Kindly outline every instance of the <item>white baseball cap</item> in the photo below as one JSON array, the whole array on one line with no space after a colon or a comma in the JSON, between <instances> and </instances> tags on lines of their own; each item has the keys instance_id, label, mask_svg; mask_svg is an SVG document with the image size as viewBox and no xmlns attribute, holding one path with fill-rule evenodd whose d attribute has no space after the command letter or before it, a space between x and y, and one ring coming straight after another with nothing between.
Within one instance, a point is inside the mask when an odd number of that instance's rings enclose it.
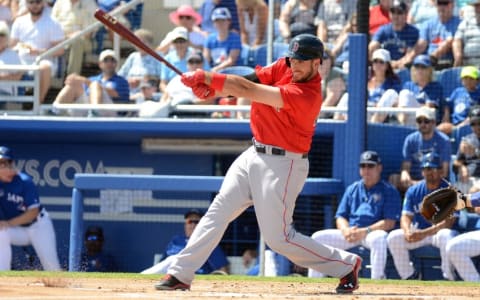
<instances>
[{"instance_id":1,"label":"white baseball cap","mask_svg":"<svg viewBox=\"0 0 480 300\"><path fill-rule=\"evenodd\" d=\"M425 106L421 106L416 112L416 119L423 117L429 120L435 120L436 118L435 114L435 110L436 109Z\"/></svg>"},{"instance_id":2,"label":"white baseball cap","mask_svg":"<svg viewBox=\"0 0 480 300\"><path fill-rule=\"evenodd\" d=\"M374 51L372 55L372 60L378 59L384 62L390 62L391 60L390 52L388 50L384 49L381 48Z\"/></svg>"},{"instance_id":3,"label":"white baseball cap","mask_svg":"<svg viewBox=\"0 0 480 300\"><path fill-rule=\"evenodd\" d=\"M99 62L102 62L105 58L110 57L114 58L118 63L119 60L115 52L111 49L106 49L102 51L99 56Z\"/></svg>"}]
</instances>

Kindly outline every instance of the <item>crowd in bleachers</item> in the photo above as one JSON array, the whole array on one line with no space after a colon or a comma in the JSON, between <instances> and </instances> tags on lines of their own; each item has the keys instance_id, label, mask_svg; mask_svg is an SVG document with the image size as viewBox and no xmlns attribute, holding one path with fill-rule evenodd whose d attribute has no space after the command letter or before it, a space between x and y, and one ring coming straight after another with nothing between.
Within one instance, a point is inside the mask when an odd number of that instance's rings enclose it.
<instances>
[{"instance_id":1,"label":"crowd in bleachers","mask_svg":"<svg viewBox=\"0 0 480 300\"><path fill-rule=\"evenodd\" d=\"M424 179L424 168L435 168L444 177L450 178L464 193L480 190L479 174L480 148L480 92L479 88L480 72L480 1L424 0L371 0L369 27L370 41L368 45L369 65L367 87L369 107L391 108L393 112L369 113L368 122L397 124L418 128L404 141L403 162L398 174L390 175L390 181L403 195ZM141 50L132 48L128 55L120 57L112 50L104 46L113 34L103 28L77 39L70 45L37 62L41 66L40 79L40 103L136 103L141 105L138 115L142 117L168 117L175 113L175 106L179 104L248 104L250 100L223 97L200 100L181 81L177 74ZM142 4L119 17L122 23L135 30L137 36L164 56L166 60L183 72L200 68L217 72L243 75L254 70L255 65L267 65L267 40L268 0L205 0L197 11L189 5L182 5L168 15L172 28L161 41L155 43L151 28L141 28ZM281 58L288 50L288 43L295 36L302 33L311 33L319 37L327 47L319 70L322 76L323 107L348 107L349 35L358 32L356 0L284 0L275 1L273 59ZM43 53L66 39L73 38L94 22L93 11L99 7L109 12L122 3L114 0L5 0L0 2L0 63L5 64L32 64ZM48 112L55 115L122 116L131 115L124 112L58 111L55 107ZM62 79L61 89L50 100L47 96L54 77ZM17 80L31 75L18 72L0 74L0 80ZM438 155L439 164L434 167L423 164L421 160L429 154ZM342 120L348 118L344 112L332 113L321 113L320 118ZM85 67L90 56L94 56L97 74L87 74ZM394 112L395 108L419 108L415 115ZM18 92L2 84L0 94L11 95ZM400 273L402 278L415 277L412 269ZM450 149L450 137L456 136L457 147ZM207 117L232 117L232 115L215 113ZM430 243L446 251L446 243L434 243ZM385 274L381 272L371 277L384 278ZM455 275L448 273L444 278L453 279ZM248 114L238 114L237 117L248 118ZM371 228L367 227L365 234L370 234Z\"/></svg>"}]
</instances>

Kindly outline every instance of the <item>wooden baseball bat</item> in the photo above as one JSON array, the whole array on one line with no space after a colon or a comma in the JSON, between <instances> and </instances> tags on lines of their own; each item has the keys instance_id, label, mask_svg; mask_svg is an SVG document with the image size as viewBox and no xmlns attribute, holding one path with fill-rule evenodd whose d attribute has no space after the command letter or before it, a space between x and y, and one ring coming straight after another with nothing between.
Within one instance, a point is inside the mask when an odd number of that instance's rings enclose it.
<instances>
[{"instance_id":1,"label":"wooden baseball bat","mask_svg":"<svg viewBox=\"0 0 480 300\"><path fill-rule=\"evenodd\" d=\"M101 9L97 9L95 13L94 12L94 17L102 23L107 27L131 43L144 51L159 61L163 63L180 76L183 73L177 68L160 55L154 50L147 45L130 30L123 25L114 17L110 15Z\"/></svg>"}]
</instances>

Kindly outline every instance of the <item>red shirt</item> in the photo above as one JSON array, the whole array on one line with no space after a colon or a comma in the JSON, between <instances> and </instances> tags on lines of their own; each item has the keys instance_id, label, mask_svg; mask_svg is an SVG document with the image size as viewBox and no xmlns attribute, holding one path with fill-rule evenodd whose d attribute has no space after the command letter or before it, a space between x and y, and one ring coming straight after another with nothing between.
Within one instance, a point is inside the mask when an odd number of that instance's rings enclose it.
<instances>
[{"instance_id":1,"label":"red shirt","mask_svg":"<svg viewBox=\"0 0 480 300\"><path fill-rule=\"evenodd\" d=\"M387 9L386 11L382 10L380 5L375 5L370 9L369 22L369 33L372 35L383 25L387 24L391 22L389 14L389 12Z\"/></svg>"},{"instance_id":2,"label":"red shirt","mask_svg":"<svg viewBox=\"0 0 480 300\"><path fill-rule=\"evenodd\" d=\"M263 68L259 67L256 68L256 74L262 84L279 87L283 100L284 104L282 108L278 109L271 106L253 101L251 105L251 111L250 122L253 135L259 142L270 145L274 145L295 153L307 153L310 149L312 138L322 102L321 83L321 76L318 74L309 81L302 83L296 83L292 82L292 71L286 64L285 58L281 58L271 65Z\"/></svg>"}]
</instances>

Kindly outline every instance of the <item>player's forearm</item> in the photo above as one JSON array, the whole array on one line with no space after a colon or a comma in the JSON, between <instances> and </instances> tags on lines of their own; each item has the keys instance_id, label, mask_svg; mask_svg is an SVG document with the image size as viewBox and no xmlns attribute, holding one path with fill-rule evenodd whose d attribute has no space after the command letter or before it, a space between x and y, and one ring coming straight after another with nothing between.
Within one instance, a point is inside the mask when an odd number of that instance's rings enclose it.
<instances>
[{"instance_id":1,"label":"player's forearm","mask_svg":"<svg viewBox=\"0 0 480 300\"><path fill-rule=\"evenodd\" d=\"M34 219L38 216L39 210L38 208L34 208L28 210L24 213L16 217L9 220L8 221L9 225L12 226L18 226L32 223Z\"/></svg>"}]
</instances>

